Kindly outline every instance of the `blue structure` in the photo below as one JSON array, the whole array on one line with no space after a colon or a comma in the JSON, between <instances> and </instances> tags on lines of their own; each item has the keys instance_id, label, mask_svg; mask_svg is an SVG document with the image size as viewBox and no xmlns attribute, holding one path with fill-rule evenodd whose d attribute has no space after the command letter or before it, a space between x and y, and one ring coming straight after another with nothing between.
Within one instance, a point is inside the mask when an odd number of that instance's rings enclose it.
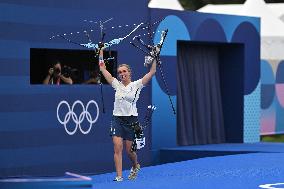
<instances>
[{"instance_id":1,"label":"blue structure","mask_svg":"<svg viewBox=\"0 0 284 189\"><path fill-rule=\"evenodd\" d=\"M225 127L229 128L231 142L259 142L260 90L259 84L260 76L260 50L259 19L255 18L235 16L210 14L203 14L194 12L161 10L152 9L151 12L151 17L156 19L165 17L164 21L155 30L169 29L168 37L161 53L164 62L163 67L168 76L169 87L172 97L176 102L176 79L175 79L177 60L177 45L178 41L199 42L211 44L218 43L229 45L240 44L244 46L239 49L233 51L229 48L222 53L228 56L223 58L224 69L220 74L224 74L225 84L223 88L227 95L223 100L227 107L233 107L242 106L242 110L237 110L227 114L228 117L239 117L239 120L225 120ZM153 121L152 141L154 150L166 147L176 147L176 118L167 102L168 98L160 77L154 79L152 87L152 100L159 108L154 116ZM242 80L244 84L237 93L232 92L236 88L235 83L238 80ZM234 103L236 95L242 95L243 99ZM242 66L237 70L231 70L230 67L234 67L233 65ZM158 40L157 34L154 41ZM243 54L237 54L243 51ZM164 117L161 121L160 117ZM237 137L237 140L232 139Z\"/></svg>"},{"instance_id":2,"label":"blue structure","mask_svg":"<svg viewBox=\"0 0 284 189\"><path fill-rule=\"evenodd\" d=\"M179 41L215 42L226 44L236 43L241 44L243 52L241 59L232 60L243 65L244 71L243 75L244 87L240 92L244 98L243 105L243 112L232 112L242 116L241 124L231 122L231 132L237 136L237 142L254 142L259 140L259 85L260 73L259 40L259 19L255 18L206 14L153 9L148 9L146 0L133 2L128 0L95 2L91 0L87 0L82 3L75 1L58 1L52 0L41 2L33 0L26 3L10 1L0 3L0 25L1 29L0 42L0 105L0 125L0 177L34 175L61 175L66 171L82 173L100 173L113 171L113 150L111 138L107 136L113 107L113 90L109 85L104 85L103 90L105 102L105 114L101 110L102 104L99 85L46 86L30 84L30 48L52 49L85 50L60 38L49 40L52 35L82 31L86 28L95 30L92 34L95 41L99 40L99 25L84 22L84 20L105 20L113 17L113 21L106 24L106 41L123 36L130 32L134 27L118 27L145 22L154 22L160 19L165 18L159 25L154 25L154 31L169 29L167 40L161 52L162 60L173 101L176 102L176 82L175 78L177 45ZM152 128L146 131L146 147L139 152L141 164L147 166L152 164L152 151L158 151L161 147L176 147L176 119L173 114L159 77L155 77L152 84L143 89L138 106L142 118L147 105L153 103L158 107L153 117ZM57 113L59 102L66 101L70 106L74 105L74 111L79 115L82 110L78 99L86 109L88 102L95 101L100 109L93 110L98 117L88 134L83 134L79 129L72 135L67 135L63 125L57 120ZM129 63L132 67L134 74L134 80L139 78L148 70L143 66L144 56L129 45L129 38L114 48L118 54L118 63ZM86 36L78 34L72 36L75 41L87 41ZM160 40L158 31L154 37L155 44ZM226 91L233 87L228 79ZM143 35L146 31L140 30L136 33ZM128 161L124 158L124 164L130 165ZM227 94L234 98L233 94ZM62 108L63 112L68 110Z\"/></svg>"}]
</instances>

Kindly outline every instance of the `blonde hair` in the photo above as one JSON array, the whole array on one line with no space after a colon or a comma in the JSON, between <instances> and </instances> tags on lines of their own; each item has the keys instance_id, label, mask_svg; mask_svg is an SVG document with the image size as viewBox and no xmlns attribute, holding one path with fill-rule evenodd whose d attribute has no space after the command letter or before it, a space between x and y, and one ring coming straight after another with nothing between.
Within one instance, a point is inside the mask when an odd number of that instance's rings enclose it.
<instances>
[{"instance_id":1,"label":"blonde hair","mask_svg":"<svg viewBox=\"0 0 284 189\"><path fill-rule=\"evenodd\" d=\"M117 69L124 66L125 67L126 67L130 74L130 78L132 74L132 72L131 67L127 64L120 64Z\"/></svg>"}]
</instances>

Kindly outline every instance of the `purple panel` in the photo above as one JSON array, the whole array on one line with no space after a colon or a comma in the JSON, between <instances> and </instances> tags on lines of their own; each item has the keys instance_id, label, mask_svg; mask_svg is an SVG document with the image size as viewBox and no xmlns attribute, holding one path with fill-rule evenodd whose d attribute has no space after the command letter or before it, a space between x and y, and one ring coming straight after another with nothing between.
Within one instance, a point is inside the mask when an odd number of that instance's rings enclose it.
<instances>
[{"instance_id":1,"label":"purple panel","mask_svg":"<svg viewBox=\"0 0 284 189\"><path fill-rule=\"evenodd\" d=\"M277 101L275 106L276 120L275 133L278 134L283 134L284 132L284 110L283 106L281 106L278 102L280 101Z\"/></svg>"},{"instance_id":2,"label":"purple panel","mask_svg":"<svg viewBox=\"0 0 284 189\"><path fill-rule=\"evenodd\" d=\"M275 133L275 129L276 117L275 108L276 107L272 106L270 108L266 110L262 110L261 115L260 122L261 126L260 133L263 134L271 134Z\"/></svg>"},{"instance_id":3,"label":"purple panel","mask_svg":"<svg viewBox=\"0 0 284 189\"><path fill-rule=\"evenodd\" d=\"M280 105L281 105L283 109L284 107L284 83L282 84L275 84L276 94L276 96Z\"/></svg>"}]
</instances>

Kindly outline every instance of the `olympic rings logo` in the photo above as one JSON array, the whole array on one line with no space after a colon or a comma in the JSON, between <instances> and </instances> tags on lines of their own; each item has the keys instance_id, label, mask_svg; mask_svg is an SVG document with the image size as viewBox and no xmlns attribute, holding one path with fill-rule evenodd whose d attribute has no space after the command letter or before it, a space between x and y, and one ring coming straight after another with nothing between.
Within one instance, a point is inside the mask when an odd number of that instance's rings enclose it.
<instances>
[{"instance_id":1,"label":"olympic rings logo","mask_svg":"<svg viewBox=\"0 0 284 189\"><path fill-rule=\"evenodd\" d=\"M80 100L76 100L73 104L71 108L70 107L69 103L66 101L64 100L60 102L57 107L57 118L59 122L63 125L67 134L71 135L75 134L78 128L84 134L88 134L90 131L93 125L97 120L99 116L99 108L97 102L93 100L91 100L87 103L86 108L85 108L83 103ZM68 111L65 115L63 120L60 118L59 113L60 110L62 105L66 105L68 109ZM91 114L88 110L88 109L91 104L94 104L96 108L96 116L94 120L91 115ZM79 116L74 112L74 109L77 104L82 107L82 111ZM81 125L84 120L85 116L89 124L89 125L88 129L84 130ZM71 118L76 125L74 129L68 129L67 126Z\"/></svg>"}]
</instances>

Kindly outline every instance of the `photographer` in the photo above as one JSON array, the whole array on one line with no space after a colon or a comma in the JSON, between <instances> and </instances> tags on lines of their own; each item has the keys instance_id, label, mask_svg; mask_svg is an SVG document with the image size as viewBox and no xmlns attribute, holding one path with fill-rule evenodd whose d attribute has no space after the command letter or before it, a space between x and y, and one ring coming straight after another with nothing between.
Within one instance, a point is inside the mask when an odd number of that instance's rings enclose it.
<instances>
[{"instance_id":1,"label":"photographer","mask_svg":"<svg viewBox=\"0 0 284 189\"><path fill-rule=\"evenodd\" d=\"M53 67L49 69L48 74L44 80L43 83L44 84L58 85L63 84L73 84L73 80L71 79L70 74L62 73L61 64L60 62L56 62L53 66Z\"/></svg>"}]
</instances>

